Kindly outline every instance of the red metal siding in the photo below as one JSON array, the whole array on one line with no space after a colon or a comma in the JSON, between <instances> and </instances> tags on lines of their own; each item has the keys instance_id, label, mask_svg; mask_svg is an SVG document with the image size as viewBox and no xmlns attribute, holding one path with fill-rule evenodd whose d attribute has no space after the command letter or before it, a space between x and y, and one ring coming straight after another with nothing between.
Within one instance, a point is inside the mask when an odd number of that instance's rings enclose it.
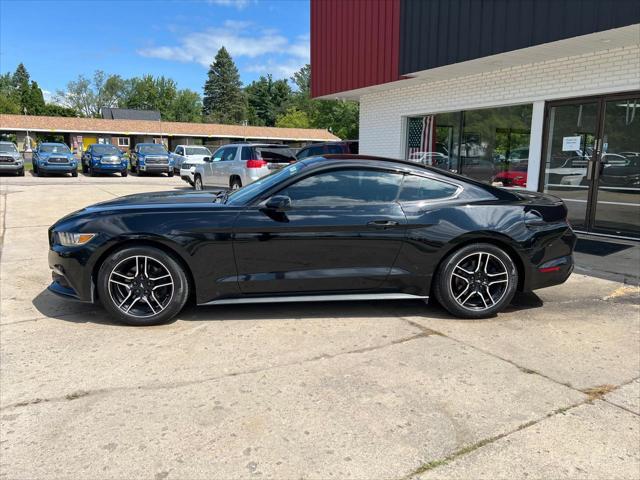
<instances>
[{"instance_id":1,"label":"red metal siding","mask_svg":"<svg viewBox=\"0 0 640 480\"><path fill-rule=\"evenodd\" d=\"M311 95L316 97L399 80L399 44L400 0L311 0Z\"/></svg>"}]
</instances>

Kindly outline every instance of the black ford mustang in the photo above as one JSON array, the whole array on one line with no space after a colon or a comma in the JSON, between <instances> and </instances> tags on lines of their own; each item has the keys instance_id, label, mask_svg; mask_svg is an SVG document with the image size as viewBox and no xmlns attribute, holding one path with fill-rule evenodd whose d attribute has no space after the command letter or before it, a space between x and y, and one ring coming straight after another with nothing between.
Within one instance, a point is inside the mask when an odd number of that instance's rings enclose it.
<instances>
[{"instance_id":1,"label":"black ford mustang","mask_svg":"<svg viewBox=\"0 0 640 480\"><path fill-rule=\"evenodd\" d=\"M54 274L50 291L90 303L99 300L115 319L132 325L149 325L167 321L178 314L190 297L199 305L257 302L337 300L428 299L432 293L451 314L467 318L481 318L493 315L509 304L516 290L531 290L564 282L573 269L572 253L576 239L566 219L567 211L561 199L537 193L501 190L462 177L412 163L372 157L341 155L309 158L289 166L232 193L167 192L132 195L94 205L62 218L49 229L49 262Z\"/></svg>"}]
</instances>

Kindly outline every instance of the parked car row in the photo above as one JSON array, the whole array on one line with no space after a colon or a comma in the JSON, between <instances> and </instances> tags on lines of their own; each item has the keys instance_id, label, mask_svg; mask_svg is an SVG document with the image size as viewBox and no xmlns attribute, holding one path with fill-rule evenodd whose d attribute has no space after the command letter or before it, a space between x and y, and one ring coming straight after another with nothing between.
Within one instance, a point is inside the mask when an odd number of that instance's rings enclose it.
<instances>
[{"instance_id":1,"label":"parked car row","mask_svg":"<svg viewBox=\"0 0 640 480\"><path fill-rule=\"evenodd\" d=\"M70 174L76 178L79 167L84 174L91 175L117 173L124 177L131 171L140 175L148 173L166 174L171 177L177 174L197 190L202 190L209 187L226 187L235 190L272 172L304 158L335 154L358 154L358 141L344 141L313 144L296 151L287 145L259 143L240 143L223 145L212 153L206 146L188 145L177 145L171 153L162 144L140 143L136 145L129 156L124 155L120 149L110 144L90 144L79 160L65 143L41 142L32 153L32 166L34 174L42 176L49 174ZM18 175L24 175L24 159L13 142L0 142L0 172L14 172Z\"/></svg>"},{"instance_id":2,"label":"parked car row","mask_svg":"<svg viewBox=\"0 0 640 480\"><path fill-rule=\"evenodd\" d=\"M236 190L266 175L304 158L336 154L358 154L358 141L340 141L315 144L304 147L296 152L290 146L279 144L241 143L224 145L208 156L196 151L192 152L180 165L180 176L197 190L201 190L211 187L227 187L232 190Z\"/></svg>"}]
</instances>

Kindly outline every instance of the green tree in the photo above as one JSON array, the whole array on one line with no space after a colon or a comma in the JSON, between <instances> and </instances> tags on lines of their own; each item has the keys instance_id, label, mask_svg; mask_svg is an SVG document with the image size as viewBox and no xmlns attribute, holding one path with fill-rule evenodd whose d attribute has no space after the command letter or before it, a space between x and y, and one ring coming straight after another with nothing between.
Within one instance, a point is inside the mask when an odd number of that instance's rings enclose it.
<instances>
[{"instance_id":1,"label":"green tree","mask_svg":"<svg viewBox=\"0 0 640 480\"><path fill-rule=\"evenodd\" d=\"M23 112L26 108L27 113L33 115L42 115L45 111L45 103L43 93L36 81L31 81L29 88L25 92L24 96L22 100L22 104Z\"/></svg>"},{"instance_id":2,"label":"green tree","mask_svg":"<svg viewBox=\"0 0 640 480\"><path fill-rule=\"evenodd\" d=\"M154 77L151 75L145 75L142 77L136 77L131 79L127 82L128 86L123 103L122 107L144 110L156 110L161 112L162 119L169 121L174 120L173 104L177 95L177 86L174 80L162 76L158 77Z\"/></svg>"},{"instance_id":3,"label":"green tree","mask_svg":"<svg viewBox=\"0 0 640 480\"><path fill-rule=\"evenodd\" d=\"M100 117L102 107L115 107L120 105L124 96L126 83L120 76L116 75L107 76L102 70L96 70L92 79L90 79L81 74L75 81L68 82L66 91L58 90L56 97L57 103L74 110L86 117Z\"/></svg>"},{"instance_id":4,"label":"green tree","mask_svg":"<svg viewBox=\"0 0 640 480\"><path fill-rule=\"evenodd\" d=\"M246 103L238 70L232 58L224 46L218 51L213 62L210 66L207 80L204 85L203 114L208 121L229 124L237 124L246 119Z\"/></svg>"},{"instance_id":5,"label":"green tree","mask_svg":"<svg viewBox=\"0 0 640 480\"><path fill-rule=\"evenodd\" d=\"M72 117L76 117L80 115L73 109L52 103L50 103L45 105L42 115L49 116Z\"/></svg>"},{"instance_id":6,"label":"green tree","mask_svg":"<svg viewBox=\"0 0 640 480\"><path fill-rule=\"evenodd\" d=\"M21 105L19 93L15 87L13 75L11 73L8 73L0 75L0 113L9 114L19 114L23 113L21 110Z\"/></svg>"},{"instance_id":7,"label":"green tree","mask_svg":"<svg viewBox=\"0 0 640 480\"><path fill-rule=\"evenodd\" d=\"M198 93L188 89L183 89L178 91L173 102L171 107L173 120L183 122L202 122L202 101L200 96Z\"/></svg>"},{"instance_id":8,"label":"green tree","mask_svg":"<svg viewBox=\"0 0 640 480\"><path fill-rule=\"evenodd\" d=\"M359 107L357 102L338 100L318 100L310 98L311 69L309 63L294 74L291 80L297 89L293 94L292 103L298 111L305 112L309 120L310 127L327 129L342 139L358 139Z\"/></svg>"},{"instance_id":9,"label":"green tree","mask_svg":"<svg viewBox=\"0 0 640 480\"><path fill-rule=\"evenodd\" d=\"M249 111L249 120L252 125L259 125L274 126L277 118L285 113L291 102L291 89L286 80L279 80L273 81L271 74L262 77L248 85L245 89Z\"/></svg>"},{"instance_id":10,"label":"green tree","mask_svg":"<svg viewBox=\"0 0 640 480\"><path fill-rule=\"evenodd\" d=\"M308 116L306 112L299 110L295 107L291 107L285 114L279 116L276 121L275 126L278 127L301 128L309 128L310 124Z\"/></svg>"}]
</instances>

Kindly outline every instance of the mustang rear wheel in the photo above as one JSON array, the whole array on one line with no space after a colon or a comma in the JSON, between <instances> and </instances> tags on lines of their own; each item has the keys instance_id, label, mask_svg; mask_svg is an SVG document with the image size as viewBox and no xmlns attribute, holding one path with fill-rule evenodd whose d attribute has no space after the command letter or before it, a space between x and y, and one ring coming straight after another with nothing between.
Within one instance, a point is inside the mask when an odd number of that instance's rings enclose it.
<instances>
[{"instance_id":1,"label":"mustang rear wheel","mask_svg":"<svg viewBox=\"0 0 640 480\"><path fill-rule=\"evenodd\" d=\"M120 322L135 326L160 324L168 321L180 312L188 297L188 282L184 270L176 260L163 251L153 247L140 246L121 249L109 256L101 266L98 275L98 291L102 304L109 313Z\"/></svg>"},{"instance_id":2,"label":"mustang rear wheel","mask_svg":"<svg viewBox=\"0 0 640 480\"><path fill-rule=\"evenodd\" d=\"M504 250L492 244L480 243L468 245L454 252L444 260L434 281L434 292L437 299L451 314L464 318L484 318L494 315L506 307L511 301L515 293L518 282L518 272L514 262Z\"/></svg>"}]
</instances>

